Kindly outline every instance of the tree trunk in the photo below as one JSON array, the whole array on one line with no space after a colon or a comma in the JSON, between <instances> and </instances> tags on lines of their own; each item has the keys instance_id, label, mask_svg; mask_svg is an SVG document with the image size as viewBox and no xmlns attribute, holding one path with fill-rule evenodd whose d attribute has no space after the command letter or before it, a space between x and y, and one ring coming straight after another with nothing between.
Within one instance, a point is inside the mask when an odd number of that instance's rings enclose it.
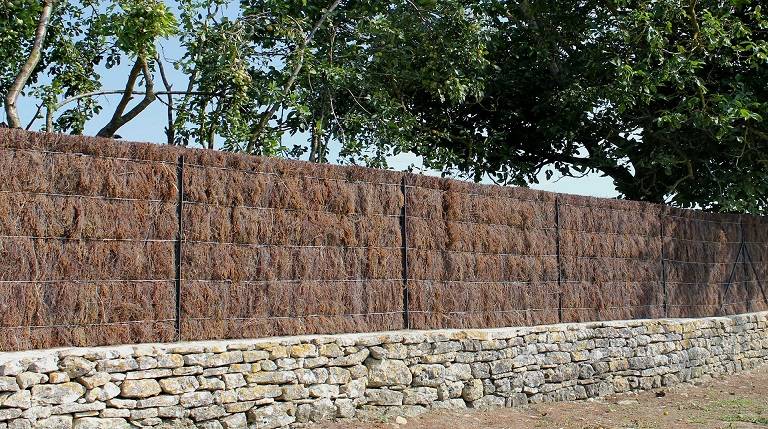
<instances>
[{"instance_id":1,"label":"tree trunk","mask_svg":"<svg viewBox=\"0 0 768 429\"><path fill-rule=\"evenodd\" d=\"M8 119L8 124L10 128L21 128L21 122L18 113L16 103L19 96L34 70L37 66L41 57L42 49L46 35L54 3L54 0L45 0L43 6L36 30L35 37L32 48L28 57L7 93L5 99L5 103L6 115Z\"/></svg>"},{"instance_id":2,"label":"tree trunk","mask_svg":"<svg viewBox=\"0 0 768 429\"><path fill-rule=\"evenodd\" d=\"M125 91L111 120L98 132L97 136L101 137L112 138L118 129L134 118L153 102L157 98L154 92L152 76L146 60L142 58L138 58L131 71L127 82ZM145 96L143 100L129 111L123 114L132 97L135 84L140 72L144 75L146 90Z\"/></svg>"}]
</instances>

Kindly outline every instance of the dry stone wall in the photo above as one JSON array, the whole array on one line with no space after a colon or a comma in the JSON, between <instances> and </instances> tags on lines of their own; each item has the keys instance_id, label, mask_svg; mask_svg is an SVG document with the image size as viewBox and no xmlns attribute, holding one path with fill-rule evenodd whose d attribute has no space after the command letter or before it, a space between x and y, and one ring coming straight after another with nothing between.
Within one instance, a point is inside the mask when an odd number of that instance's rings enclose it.
<instances>
[{"instance_id":1,"label":"dry stone wall","mask_svg":"<svg viewBox=\"0 0 768 429\"><path fill-rule=\"evenodd\" d=\"M0 429L43 428L70 429L156 427L179 428L259 428L300 427L310 422L342 418L379 419L416 415L432 409L450 409L518 406L530 403L586 399L618 392L655 388L752 368L768 360L768 312L700 319L639 320L477 330L415 331L187 343L63 349L0 354Z\"/></svg>"}]
</instances>

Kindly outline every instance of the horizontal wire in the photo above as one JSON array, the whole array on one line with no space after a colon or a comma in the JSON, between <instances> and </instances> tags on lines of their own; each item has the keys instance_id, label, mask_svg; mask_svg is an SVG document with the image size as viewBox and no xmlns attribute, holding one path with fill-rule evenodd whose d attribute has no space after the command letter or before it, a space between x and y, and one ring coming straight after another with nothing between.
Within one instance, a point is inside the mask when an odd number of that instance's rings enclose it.
<instances>
[{"instance_id":1,"label":"horizontal wire","mask_svg":"<svg viewBox=\"0 0 768 429\"><path fill-rule=\"evenodd\" d=\"M193 205L226 208L235 208L256 210L265 211L307 212L311 212L333 214L341 216L377 217L389 217L398 218L403 217L399 214L371 213L359 213L355 212L349 213L332 211L330 210L308 209L281 208L275 207L247 206L249 205L228 205L194 201L184 200L183 204L188 204Z\"/></svg>"},{"instance_id":2,"label":"horizontal wire","mask_svg":"<svg viewBox=\"0 0 768 429\"><path fill-rule=\"evenodd\" d=\"M198 321L208 320L227 321L240 321L263 320L289 320L313 318L328 317L354 317L378 315L402 315L404 311L383 312L360 313L346 314L313 314L297 316L276 316L254 317L226 317L222 318L214 317L182 317L182 322L191 320Z\"/></svg>"},{"instance_id":3,"label":"horizontal wire","mask_svg":"<svg viewBox=\"0 0 768 429\"><path fill-rule=\"evenodd\" d=\"M739 261L721 262L713 262L693 261L689 261L669 259L664 259L665 262L670 262L684 264L688 264L711 265L719 265L742 264L749 264L750 261ZM768 262L768 261L751 261L753 263L757 264L764 263Z\"/></svg>"},{"instance_id":4,"label":"horizontal wire","mask_svg":"<svg viewBox=\"0 0 768 429\"><path fill-rule=\"evenodd\" d=\"M69 328L81 327L98 326L126 325L144 323L160 323L175 322L175 319L151 319L147 320L136 320L112 322L105 322L81 324L65 324L43 325L6 326L0 326L0 330L5 329L36 329Z\"/></svg>"},{"instance_id":5,"label":"horizontal wire","mask_svg":"<svg viewBox=\"0 0 768 429\"><path fill-rule=\"evenodd\" d=\"M526 231L552 231L556 230L556 226L543 226L532 228L521 226L520 225L504 224L485 222L480 222L465 220L457 220L441 218L422 216L413 215L409 213L407 216L408 219L413 218L430 221L450 223L458 223L474 225L506 227Z\"/></svg>"},{"instance_id":6,"label":"horizontal wire","mask_svg":"<svg viewBox=\"0 0 768 429\"><path fill-rule=\"evenodd\" d=\"M282 208L241 205L229 205L185 200L183 204L189 204L203 206L208 206L226 208L237 208L270 211L305 212L312 212L334 214L341 216L380 217L402 218L402 214L370 213L359 213L355 212L349 213L339 212L328 210L306 209ZM521 230L548 231L555 230L556 226L530 228L517 225L482 222L467 220L450 219L415 215L408 213L407 218L417 219L450 223L459 223L475 225L492 226L507 227Z\"/></svg>"},{"instance_id":7,"label":"horizontal wire","mask_svg":"<svg viewBox=\"0 0 768 429\"><path fill-rule=\"evenodd\" d=\"M558 279L526 280L447 280L443 279L395 278L334 279L286 279L262 280L254 279L244 280L222 279L192 279L182 278L182 282L199 283L239 283L243 284L308 283L355 283L378 282L400 282L405 281L412 282L450 283L467 284L539 284L556 283ZM16 284L20 283L39 284L56 284L63 283L84 284L107 283L157 283L174 282L174 279L119 279L69 280L65 279L43 280L6 280L0 280L0 284ZM586 280L561 280L561 283L569 283L573 284L586 283L595 285L612 284L638 284L661 283L661 279L640 281L630 280L612 280L608 281ZM666 283L671 284L700 285L727 285L729 282L684 282L667 280ZM730 284L761 283L760 279L731 281Z\"/></svg>"},{"instance_id":8,"label":"horizontal wire","mask_svg":"<svg viewBox=\"0 0 768 429\"><path fill-rule=\"evenodd\" d=\"M160 203L175 204L175 200L144 199L133 198L111 197L76 194L53 193L47 192L25 191L18 191L0 190L0 194L21 194L36 195L57 198L71 198L88 199L123 202L137 202Z\"/></svg>"},{"instance_id":9,"label":"horizontal wire","mask_svg":"<svg viewBox=\"0 0 768 429\"><path fill-rule=\"evenodd\" d=\"M0 235L0 239L20 239L43 240L79 241L106 242L130 242L145 243L156 242L161 243L172 242L176 242L176 239L135 239L127 238L123 239L119 238L100 238L78 237L50 236L38 236L16 235Z\"/></svg>"},{"instance_id":10,"label":"horizontal wire","mask_svg":"<svg viewBox=\"0 0 768 429\"><path fill-rule=\"evenodd\" d=\"M177 162L173 161L153 160L119 157L115 157L102 155L88 154L80 152L66 152L46 150L22 148L4 147L0 147L0 150L11 152L18 152L37 153L47 155L71 155L75 156L120 161L142 163L157 164L161 164L176 166Z\"/></svg>"},{"instance_id":11,"label":"horizontal wire","mask_svg":"<svg viewBox=\"0 0 768 429\"><path fill-rule=\"evenodd\" d=\"M699 222L712 223L721 224L740 225L743 223L739 221L718 220L706 219L691 218L683 216L665 214L664 217L669 218L678 219L695 222Z\"/></svg>"},{"instance_id":12,"label":"horizontal wire","mask_svg":"<svg viewBox=\"0 0 768 429\"><path fill-rule=\"evenodd\" d=\"M661 237L658 235L647 234L639 233L627 233L625 232L621 233L617 232L595 231L582 230L578 229L566 228L560 228L560 231L565 231L578 233L592 235L617 236L628 237L633 236L638 237L642 237L654 239L658 239Z\"/></svg>"},{"instance_id":13,"label":"horizontal wire","mask_svg":"<svg viewBox=\"0 0 768 429\"><path fill-rule=\"evenodd\" d=\"M320 279L308 279L304 280L296 279L264 280L257 280L253 279L249 280L240 280L224 279L220 280L208 279L181 279L182 282L197 283L227 283L250 284L273 284L282 283L286 284L297 283L355 283L378 282L402 282L403 278L387 279L369 278L371 279L332 279L328 280Z\"/></svg>"},{"instance_id":14,"label":"horizontal wire","mask_svg":"<svg viewBox=\"0 0 768 429\"><path fill-rule=\"evenodd\" d=\"M263 243L249 243L227 242L196 240L184 240L184 243L191 244L214 245L225 245L256 248L277 248L300 249L337 249L360 250L364 249L379 250L402 250L402 246L355 246L333 245L292 245Z\"/></svg>"},{"instance_id":15,"label":"horizontal wire","mask_svg":"<svg viewBox=\"0 0 768 429\"><path fill-rule=\"evenodd\" d=\"M717 304L686 304L688 305L682 304L668 304L669 307L716 307L734 305L749 303L754 302L766 302L762 299L754 299L752 300L748 300L733 302Z\"/></svg>"},{"instance_id":16,"label":"horizontal wire","mask_svg":"<svg viewBox=\"0 0 768 429\"><path fill-rule=\"evenodd\" d=\"M606 207L594 206L579 204L571 203L560 201L560 206L567 206L579 208L598 210L604 211L623 212L628 212L638 214L645 214L647 213L640 212L635 208L626 208ZM653 204L654 207L661 207L661 206ZM622 202L622 204L626 204L626 202ZM619 200L612 200L615 201L621 201Z\"/></svg>"},{"instance_id":17,"label":"horizontal wire","mask_svg":"<svg viewBox=\"0 0 768 429\"><path fill-rule=\"evenodd\" d=\"M293 245L275 244L253 243L221 242L215 241L193 240L185 240L184 242L190 244L217 245L227 245L257 248L278 248L301 249L338 249L361 250L369 249L370 250L403 250L403 246L354 246L332 245ZM468 251L444 249L433 249L412 247L408 247L407 250L415 252L461 253L477 255L500 256L535 257L555 257L558 255L552 254L543 254L539 255L533 254L503 253Z\"/></svg>"},{"instance_id":18,"label":"horizontal wire","mask_svg":"<svg viewBox=\"0 0 768 429\"><path fill-rule=\"evenodd\" d=\"M455 311L443 312L424 310L409 310L409 313L442 314L490 314L517 313L532 311L557 311L561 309L564 310L602 310L623 309L636 308L659 307L663 307L663 304L650 304L646 305L619 306L597 307L570 307L534 308L501 310L485 310L463 311Z\"/></svg>"},{"instance_id":19,"label":"horizontal wire","mask_svg":"<svg viewBox=\"0 0 768 429\"><path fill-rule=\"evenodd\" d=\"M450 193L472 197L476 197L509 200L519 202L529 202L539 204L545 203L552 204L554 209L555 200L553 199L550 201L542 199L523 198L513 197L502 195L489 195L478 193L450 190L437 189L419 185L406 185L405 188L416 189L422 189L439 193ZM460 181L460 183L471 183L469 182L464 182Z\"/></svg>"},{"instance_id":20,"label":"horizontal wire","mask_svg":"<svg viewBox=\"0 0 768 429\"><path fill-rule=\"evenodd\" d=\"M175 282L175 279L142 279L138 280L128 279L106 279L84 280L53 279L55 280L0 280L0 284L28 283L35 284L55 284L64 283L83 284L106 283L152 283Z\"/></svg>"},{"instance_id":21,"label":"horizontal wire","mask_svg":"<svg viewBox=\"0 0 768 429\"><path fill-rule=\"evenodd\" d=\"M706 240L692 239L677 237L670 236L666 236L662 238L669 239L675 241L683 241L696 243L711 244L768 244L768 242L750 241L726 241Z\"/></svg>"},{"instance_id":22,"label":"horizontal wire","mask_svg":"<svg viewBox=\"0 0 768 429\"><path fill-rule=\"evenodd\" d=\"M185 167L190 167L223 171L241 172L248 174L270 176L282 178L303 178L317 180L340 182L353 185L362 184L380 186L395 186L399 188L402 184L398 183L376 182L351 180L334 178L330 178L298 174L296 175L288 175L280 173L249 170L228 167L208 166L191 163L184 163Z\"/></svg>"}]
</instances>

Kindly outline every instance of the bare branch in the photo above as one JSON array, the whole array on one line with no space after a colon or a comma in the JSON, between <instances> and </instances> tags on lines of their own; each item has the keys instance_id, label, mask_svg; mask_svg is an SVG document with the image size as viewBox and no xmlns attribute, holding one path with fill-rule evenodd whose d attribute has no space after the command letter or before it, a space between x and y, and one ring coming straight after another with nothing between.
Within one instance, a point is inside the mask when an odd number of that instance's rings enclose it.
<instances>
[{"instance_id":1,"label":"bare branch","mask_svg":"<svg viewBox=\"0 0 768 429\"><path fill-rule=\"evenodd\" d=\"M167 93L167 117L168 123L166 132L167 140L167 144L174 145L175 141L175 124L173 114L174 107L173 102L173 95L169 93L172 89L172 85L168 79L162 61L158 54L156 59L163 83Z\"/></svg>"},{"instance_id":2,"label":"bare branch","mask_svg":"<svg viewBox=\"0 0 768 429\"><path fill-rule=\"evenodd\" d=\"M97 133L97 136L111 138L119 128L134 118L144 110L156 99L156 95L153 89L153 82L151 73L146 60L142 58L138 58L130 73L125 92L110 122ZM145 97L139 103L126 113L123 114L132 96L135 83L138 77L139 72L143 73L146 90Z\"/></svg>"},{"instance_id":3,"label":"bare branch","mask_svg":"<svg viewBox=\"0 0 768 429\"><path fill-rule=\"evenodd\" d=\"M39 115L41 110L45 103L46 102L42 102L37 106L36 111L32 118L29 122L25 128L25 130L30 130L30 129L36 120L40 117Z\"/></svg>"},{"instance_id":4,"label":"bare branch","mask_svg":"<svg viewBox=\"0 0 768 429\"><path fill-rule=\"evenodd\" d=\"M283 100L294 84L297 79L299 74L303 67L304 51L328 17L339 5L342 0L334 0L332 4L328 7L320 18L315 24L308 35L304 38L296 50L299 54L299 58L286 84L281 98L278 100L264 113L259 122L247 145L246 152L251 153L264 131L270 119L277 111Z\"/></svg>"},{"instance_id":5,"label":"bare branch","mask_svg":"<svg viewBox=\"0 0 768 429\"><path fill-rule=\"evenodd\" d=\"M32 73L37 66L41 57L42 49L54 3L54 0L45 0L43 6L35 33L35 38L29 56L8 91L5 98L5 107L8 120L8 124L10 128L20 128L21 124L16 105L17 100L23 88L26 84Z\"/></svg>"}]
</instances>

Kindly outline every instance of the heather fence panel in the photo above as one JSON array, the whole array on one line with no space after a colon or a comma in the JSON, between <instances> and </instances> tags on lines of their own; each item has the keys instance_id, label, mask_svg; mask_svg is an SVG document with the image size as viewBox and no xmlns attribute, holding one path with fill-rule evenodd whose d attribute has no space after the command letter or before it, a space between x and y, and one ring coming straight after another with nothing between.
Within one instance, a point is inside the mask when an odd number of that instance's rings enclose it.
<instances>
[{"instance_id":1,"label":"heather fence panel","mask_svg":"<svg viewBox=\"0 0 768 429\"><path fill-rule=\"evenodd\" d=\"M349 166L339 167L226 153L0 129L0 315L0 350L153 342L412 329L479 328L622 319L711 316L768 310L765 285L768 274L768 218L706 213L645 203L566 195Z\"/></svg>"}]
</instances>

